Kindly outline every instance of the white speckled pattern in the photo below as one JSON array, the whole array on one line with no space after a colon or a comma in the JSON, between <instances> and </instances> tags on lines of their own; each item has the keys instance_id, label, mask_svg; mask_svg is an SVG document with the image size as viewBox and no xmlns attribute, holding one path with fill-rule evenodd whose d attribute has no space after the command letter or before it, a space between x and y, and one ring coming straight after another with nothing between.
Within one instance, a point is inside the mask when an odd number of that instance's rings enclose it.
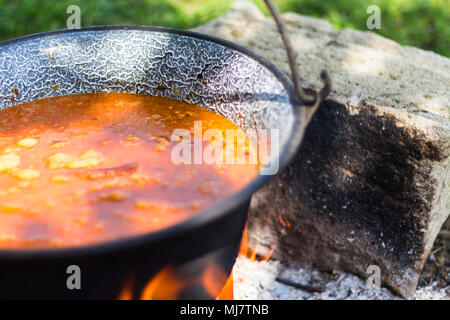
<instances>
[{"instance_id":1,"label":"white speckled pattern","mask_svg":"<svg viewBox=\"0 0 450 320\"><path fill-rule=\"evenodd\" d=\"M284 76L276 74L265 65L244 53L226 45L214 42L186 33L180 33L157 28L135 27L105 27L61 31L31 36L0 43L0 108L41 98L91 92L130 92L170 97L200 105L223 115L245 130L249 128L280 128L280 151L289 137L295 121L294 114ZM18 89L17 95L10 89Z\"/></svg>"}]
</instances>

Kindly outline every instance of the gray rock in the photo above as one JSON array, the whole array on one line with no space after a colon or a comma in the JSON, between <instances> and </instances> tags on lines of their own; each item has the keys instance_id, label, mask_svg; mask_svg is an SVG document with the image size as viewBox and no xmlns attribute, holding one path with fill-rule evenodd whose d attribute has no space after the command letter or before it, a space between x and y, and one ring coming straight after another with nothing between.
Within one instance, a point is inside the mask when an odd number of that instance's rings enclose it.
<instances>
[{"instance_id":1,"label":"gray rock","mask_svg":"<svg viewBox=\"0 0 450 320\"><path fill-rule=\"evenodd\" d=\"M409 296L414 292L422 268L438 232L450 213L450 156L450 60L431 52L401 45L373 33L346 29L337 31L326 21L290 13L282 15L297 55L297 66L306 88L321 88L319 74L321 69L327 69L333 81L333 91L314 116L306 132L304 142L294 161L271 183L256 194L252 200L249 234L251 242L258 243L261 252L276 245L275 258L308 266L349 271L365 277L368 265L380 266L382 282L404 296ZM197 31L228 39L248 48L272 62L285 72L289 73L286 55L274 22L264 16L251 2L236 2L225 15L197 28Z\"/></svg>"},{"instance_id":2,"label":"gray rock","mask_svg":"<svg viewBox=\"0 0 450 320\"><path fill-rule=\"evenodd\" d=\"M398 300L402 299L385 288L369 288L364 280L356 276L340 271L334 271L330 272L306 269L272 260L264 261L252 261L244 256L239 256L233 270L234 288L234 298L238 300L259 300L263 299L304 300ZM414 300L450 300L450 287L440 288L435 282L419 287L409 299Z\"/></svg>"}]
</instances>

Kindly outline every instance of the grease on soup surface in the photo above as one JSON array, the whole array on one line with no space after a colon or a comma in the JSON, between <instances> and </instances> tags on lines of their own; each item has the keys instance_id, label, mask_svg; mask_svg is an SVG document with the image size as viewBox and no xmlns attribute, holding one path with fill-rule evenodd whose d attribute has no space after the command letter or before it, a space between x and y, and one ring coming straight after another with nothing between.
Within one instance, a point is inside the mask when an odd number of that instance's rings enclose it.
<instances>
[{"instance_id":1,"label":"grease on soup surface","mask_svg":"<svg viewBox=\"0 0 450 320\"><path fill-rule=\"evenodd\" d=\"M201 107L170 99L152 96L115 93L103 93L68 96L39 100L0 110L0 248L24 249L28 248L67 247L101 242L158 230L180 222L244 187L257 175L259 165L250 163L240 164L189 164L182 161L175 163L171 157L172 149L181 142L171 139L174 129L187 129L192 139L187 148L194 153L194 121L201 121L202 130L217 129L225 138L227 129L240 130L227 119ZM201 142L203 150L218 141L207 139ZM244 148L253 148L247 139ZM222 144L226 150L226 139Z\"/></svg>"}]
</instances>

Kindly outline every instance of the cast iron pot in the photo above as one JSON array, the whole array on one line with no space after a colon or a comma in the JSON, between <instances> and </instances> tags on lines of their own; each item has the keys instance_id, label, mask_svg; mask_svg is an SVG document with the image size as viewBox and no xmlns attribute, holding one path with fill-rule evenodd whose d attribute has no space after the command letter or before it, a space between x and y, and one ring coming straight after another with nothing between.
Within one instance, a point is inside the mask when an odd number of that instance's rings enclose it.
<instances>
[{"instance_id":1,"label":"cast iron pot","mask_svg":"<svg viewBox=\"0 0 450 320\"><path fill-rule=\"evenodd\" d=\"M27 36L0 43L0 108L47 97L94 92L129 92L170 97L199 105L225 116L243 129L279 129L279 150L272 154L272 164L279 162L278 171L285 167L299 145L311 111L296 98L292 84L281 71L264 59L237 45L220 39L188 31L156 27L130 26L108 26L56 31ZM172 275L178 282L189 284L169 295L165 292L161 297L184 299L197 299L214 298L216 293L205 287L202 276L213 264L219 287L224 283L235 261L252 193L269 181L274 175L259 175L245 188L188 220L160 231L104 243L73 248L17 251L13 250L0 250L0 298L65 299L115 299L125 294L128 298L140 298L146 286L159 270L170 266Z\"/></svg>"}]
</instances>

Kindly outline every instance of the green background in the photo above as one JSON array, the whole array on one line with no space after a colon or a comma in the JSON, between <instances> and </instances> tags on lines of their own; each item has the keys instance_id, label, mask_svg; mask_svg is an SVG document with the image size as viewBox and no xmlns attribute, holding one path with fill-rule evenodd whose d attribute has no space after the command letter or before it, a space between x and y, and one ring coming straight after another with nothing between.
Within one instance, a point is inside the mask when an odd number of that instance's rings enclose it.
<instances>
[{"instance_id":1,"label":"green background","mask_svg":"<svg viewBox=\"0 0 450 320\"><path fill-rule=\"evenodd\" d=\"M157 25L181 28L190 28L219 16L224 13L233 0L109 0L92 0L88 1L64 0L0 0L0 41L27 34L64 28L68 15L65 10L69 5L74 4L81 7L81 26L116 24ZM381 29L375 32L406 45L410 45L434 51L446 56L450 56L450 0L274 0L281 12L291 11L327 19L337 28L351 27L356 29L367 30L366 23L368 15L366 11L368 6L374 4L381 8ZM263 11L267 14L262 0L253 0Z\"/></svg>"}]
</instances>

